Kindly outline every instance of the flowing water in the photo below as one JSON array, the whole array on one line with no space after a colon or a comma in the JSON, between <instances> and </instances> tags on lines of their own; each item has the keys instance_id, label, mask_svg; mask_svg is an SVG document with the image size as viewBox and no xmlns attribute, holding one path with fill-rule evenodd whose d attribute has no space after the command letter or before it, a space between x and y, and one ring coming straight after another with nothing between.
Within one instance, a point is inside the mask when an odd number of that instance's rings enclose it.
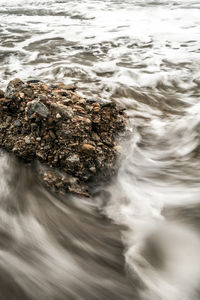
<instances>
[{"instance_id":1,"label":"flowing water","mask_svg":"<svg viewBox=\"0 0 200 300\"><path fill-rule=\"evenodd\" d=\"M95 186L92 198L87 200L69 196L55 197L40 185L33 167L24 166L6 154L0 154L0 300L38 299L59 300L65 299L86 300L130 299L137 300L200 300L200 102L200 2L196 0L82 0L0 0L0 87L4 89L8 81L16 77L23 79L39 79L50 82L76 83L81 94L92 99L111 99L121 103L127 110L130 120L131 139L122 143L119 173L105 186Z\"/></svg>"}]
</instances>

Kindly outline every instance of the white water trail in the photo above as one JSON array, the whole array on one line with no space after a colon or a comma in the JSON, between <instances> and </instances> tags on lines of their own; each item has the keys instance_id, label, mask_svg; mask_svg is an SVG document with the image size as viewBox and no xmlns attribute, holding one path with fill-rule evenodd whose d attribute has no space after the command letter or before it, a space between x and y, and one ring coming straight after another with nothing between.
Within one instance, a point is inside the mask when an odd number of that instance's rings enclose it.
<instances>
[{"instance_id":1,"label":"white water trail","mask_svg":"<svg viewBox=\"0 0 200 300\"><path fill-rule=\"evenodd\" d=\"M133 118L132 125L133 139L122 146L122 162L117 176L112 185L106 187L109 197L104 212L117 224L123 225L126 229L122 231L122 239L126 248L125 258L128 272L132 273L136 272L145 284L148 290L141 290L140 297L145 300L156 299L169 300L189 300L199 299L198 288L200 281L200 265L199 256L200 246L199 227L195 228L195 219L188 225L184 220L184 215L178 209L184 206L187 216L187 209L194 205L194 209L198 210L200 206L200 190L199 141L200 112L199 103L186 108L182 108L183 116L171 115L165 118L149 116L149 120L141 122ZM181 222L176 216L169 220L162 213L169 209L174 209L183 218Z\"/></svg>"}]
</instances>

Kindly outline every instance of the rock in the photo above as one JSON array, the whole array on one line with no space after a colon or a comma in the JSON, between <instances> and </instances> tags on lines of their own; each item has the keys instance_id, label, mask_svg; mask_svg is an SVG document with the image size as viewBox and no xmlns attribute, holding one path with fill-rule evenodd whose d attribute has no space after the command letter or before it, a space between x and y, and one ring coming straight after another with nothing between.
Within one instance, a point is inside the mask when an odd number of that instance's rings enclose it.
<instances>
[{"instance_id":1,"label":"rock","mask_svg":"<svg viewBox=\"0 0 200 300\"><path fill-rule=\"evenodd\" d=\"M70 90L75 91L76 90L76 86L74 85L66 85L62 83L60 83L59 85L58 83L58 88L66 90Z\"/></svg>"},{"instance_id":2,"label":"rock","mask_svg":"<svg viewBox=\"0 0 200 300\"><path fill-rule=\"evenodd\" d=\"M82 151L90 153L95 151L95 147L89 144L83 144L81 148L82 148Z\"/></svg>"},{"instance_id":3,"label":"rock","mask_svg":"<svg viewBox=\"0 0 200 300\"><path fill-rule=\"evenodd\" d=\"M39 94L38 97L39 100L43 101L47 100L47 96L42 94Z\"/></svg>"},{"instance_id":4,"label":"rock","mask_svg":"<svg viewBox=\"0 0 200 300\"><path fill-rule=\"evenodd\" d=\"M11 81L10 82L7 87L5 94L6 99L7 98L11 98L12 100L13 95L14 97L16 93L21 90L24 85L24 82L17 78Z\"/></svg>"},{"instance_id":5,"label":"rock","mask_svg":"<svg viewBox=\"0 0 200 300\"><path fill-rule=\"evenodd\" d=\"M74 116L74 113L71 107L68 107L60 103L52 103L53 108L58 112L56 115L56 116L61 115L59 116L64 117L70 119Z\"/></svg>"},{"instance_id":6,"label":"rock","mask_svg":"<svg viewBox=\"0 0 200 300\"><path fill-rule=\"evenodd\" d=\"M93 132L92 135L93 140L96 141L100 141L100 138L97 133Z\"/></svg>"},{"instance_id":7,"label":"rock","mask_svg":"<svg viewBox=\"0 0 200 300\"><path fill-rule=\"evenodd\" d=\"M34 92L32 88L28 87L27 87L23 89L23 93L20 94L24 95L23 94L28 97L31 98L32 98ZM23 99L23 96L22 97Z\"/></svg>"},{"instance_id":8,"label":"rock","mask_svg":"<svg viewBox=\"0 0 200 300\"><path fill-rule=\"evenodd\" d=\"M9 123L12 121L12 117L10 116L9 115L6 119L6 122Z\"/></svg>"},{"instance_id":9,"label":"rock","mask_svg":"<svg viewBox=\"0 0 200 300\"><path fill-rule=\"evenodd\" d=\"M16 127L21 127L22 125L21 121L19 120L15 120L14 124L12 124Z\"/></svg>"},{"instance_id":10,"label":"rock","mask_svg":"<svg viewBox=\"0 0 200 300\"><path fill-rule=\"evenodd\" d=\"M92 173L96 173L96 168L94 167L90 167L89 169Z\"/></svg>"},{"instance_id":11,"label":"rock","mask_svg":"<svg viewBox=\"0 0 200 300\"><path fill-rule=\"evenodd\" d=\"M4 93L0 88L0 98L4 98Z\"/></svg>"},{"instance_id":12,"label":"rock","mask_svg":"<svg viewBox=\"0 0 200 300\"><path fill-rule=\"evenodd\" d=\"M42 151L38 151L37 150L36 155L39 159L45 160L46 158L46 154Z\"/></svg>"},{"instance_id":13,"label":"rock","mask_svg":"<svg viewBox=\"0 0 200 300\"><path fill-rule=\"evenodd\" d=\"M27 145L31 144L30 138L29 137L25 137L24 140Z\"/></svg>"},{"instance_id":14,"label":"rock","mask_svg":"<svg viewBox=\"0 0 200 300\"><path fill-rule=\"evenodd\" d=\"M57 120L58 119L62 118L61 117L61 116L58 112L56 115Z\"/></svg>"},{"instance_id":15,"label":"rock","mask_svg":"<svg viewBox=\"0 0 200 300\"><path fill-rule=\"evenodd\" d=\"M21 99L23 99L25 95L23 92L19 92L18 94Z\"/></svg>"},{"instance_id":16,"label":"rock","mask_svg":"<svg viewBox=\"0 0 200 300\"><path fill-rule=\"evenodd\" d=\"M27 112L28 116L30 116L35 113L42 117L47 118L49 114L49 111L47 107L42 103L37 101L38 100L32 100L34 101L28 102L27 107Z\"/></svg>"},{"instance_id":17,"label":"rock","mask_svg":"<svg viewBox=\"0 0 200 300\"><path fill-rule=\"evenodd\" d=\"M118 139L122 132L126 132L126 116L122 109L113 104L105 105L104 101L89 101L79 96L73 89L61 84L49 85L36 80L32 80L28 82L23 82L19 79L14 79L8 85L4 97L0 98L0 146L25 162L31 163L36 160L38 160L39 178L46 186L54 191L75 193L79 195L87 196L90 194L89 187L93 181L101 180L105 181L117 171L117 156L119 151L117 147L116 136Z\"/></svg>"},{"instance_id":18,"label":"rock","mask_svg":"<svg viewBox=\"0 0 200 300\"><path fill-rule=\"evenodd\" d=\"M71 163L75 163L80 162L80 159L78 155L76 154L74 154L72 155L68 157L67 157L66 161Z\"/></svg>"},{"instance_id":19,"label":"rock","mask_svg":"<svg viewBox=\"0 0 200 300\"><path fill-rule=\"evenodd\" d=\"M50 130L49 132L49 136L50 135L52 139L56 139L56 136L52 130Z\"/></svg>"}]
</instances>

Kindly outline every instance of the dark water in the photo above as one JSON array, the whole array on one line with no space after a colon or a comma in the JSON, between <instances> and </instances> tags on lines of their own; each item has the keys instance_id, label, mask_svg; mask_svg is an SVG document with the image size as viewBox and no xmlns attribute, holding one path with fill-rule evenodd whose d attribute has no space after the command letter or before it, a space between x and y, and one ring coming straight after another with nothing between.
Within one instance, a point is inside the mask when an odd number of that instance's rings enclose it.
<instances>
[{"instance_id":1,"label":"dark water","mask_svg":"<svg viewBox=\"0 0 200 300\"><path fill-rule=\"evenodd\" d=\"M24 166L2 152L0 160L0 299L37 299L60 300L64 299L87 300L127 299L142 300L200 300L199 290L200 276L200 167L199 162L200 106L199 102L200 92L200 2L191 0L174 1L126 0L122 2L115 0L98 1L36 0L0 0L0 15L0 87L5 88L7 82L15 77L23 79L38 78L48 82L76 83L81 94L94 99L112 99L124 105L130 118L130 130L132 138L121 145L120 169L117 176L105 186L95 186L92 198L87 200L68 196L53 196L38 183L37 174L33 166Z\"/></svg>"}]
</instances>

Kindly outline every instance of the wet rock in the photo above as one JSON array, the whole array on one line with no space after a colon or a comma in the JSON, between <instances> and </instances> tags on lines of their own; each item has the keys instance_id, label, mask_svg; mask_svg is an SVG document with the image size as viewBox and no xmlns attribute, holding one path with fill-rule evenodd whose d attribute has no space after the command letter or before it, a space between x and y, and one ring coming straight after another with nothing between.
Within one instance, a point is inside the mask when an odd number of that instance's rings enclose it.
<instances>
[{"instance_id":1,"label":"wet rock","mask_svg":"<svg viewBox=\"0 0 200 300\"><path fill-rule=\"evenodd\" d=\"M48 108L42 103L37 101L32 100L34 101L28 103L27 108L27 114L30 116L34 114L35 113L42 117L47 118L48 114L49 116L49 112Z\"/></svg>"},{"instance_id":2,"label":"wet rock","mask_svg":"<svg viewBox=\"0 0 200 300\"><path fill-rule=\"evenodd\" d=\"M55 191L62 191L87 196L89 195L88 187L91 182L99 180L106 180L116 172L117 168L116 158L119 152L117 139L122 132L126 132L127 119L123 110L114 104L105 105L105 101L89 101L83 98L74 92L75 87L70 87L60 83L59 84L49 85L36 80L32 80L28 82L23 82L19 79L14 79L8 85L4 97L0 98L0 146L26 162L38 161L39 175L40 180Z\"/></svg>"},{"instance_id":3,"label":"wet rock","mask_svg":"<svg viewBox=\"0 0 200 300\"><path fill-rule=\"evenodd\" d=\"M7 87L5 94L6 99L7 98L11 98L16 95L16 93L22 89L24 85L23 81L21 81L21 80L17 78L11 81L10 82Z\"/></svg>"},{"instance_id":4,"label":"wet rock","mask_svg":"<svg viewBox=\"0 0 200 300\"><path fill-rule=\"evenodd\" d=\"M62 116L60 117L64 117L70 119L74 116L74 114L73 109L70 107L68 107L62 104L58 103L53 103L52 105L56 112L58 113L56 115L59 119L58 115Z\"/></svg>"},{"instance_id":5,"label":"wet rock","mask_svg":"<svg viewBox=\"0 0 200 300\"><path fill-rule=\"evenodd\" d=\"M66 85L62 83L60 83L59 85L58 83L58 88L66 90L70 90L75 91L76 90L76 86L74 85Z\"/></svg>"}]
</instances>

